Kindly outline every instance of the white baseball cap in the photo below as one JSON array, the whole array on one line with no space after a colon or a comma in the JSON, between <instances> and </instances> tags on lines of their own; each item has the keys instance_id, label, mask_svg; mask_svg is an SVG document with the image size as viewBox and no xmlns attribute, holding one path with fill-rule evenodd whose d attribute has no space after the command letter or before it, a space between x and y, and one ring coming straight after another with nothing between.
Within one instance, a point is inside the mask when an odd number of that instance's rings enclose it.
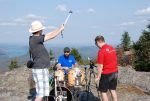
<instances>
[{"instance_id":1,"label":"white baseball cap","mask_svg":"<svg viewBox=\"0 0 150 101\"><path fill-rule=\"evenodd\" d=\"M29 30L30 33L32 33L45 29L45 28L40 21L33 21L31 24L31 28Z\"/></svg>"}]
</instances>

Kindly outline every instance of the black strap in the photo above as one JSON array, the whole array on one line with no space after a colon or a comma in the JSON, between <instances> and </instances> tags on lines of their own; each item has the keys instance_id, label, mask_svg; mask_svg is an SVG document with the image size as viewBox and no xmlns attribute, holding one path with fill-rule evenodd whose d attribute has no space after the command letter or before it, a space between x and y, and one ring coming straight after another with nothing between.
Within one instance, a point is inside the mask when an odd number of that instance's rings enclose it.
<instances>
[{"instance_id":1,"label":"black strap","mask_svg":"<svg viewBox=\"0 0 150 101\"><path fill-rule=\"evenodd\" d=\"M32 60L32 56L30 48L29 47L29 52L30 60Z\"/></svg>"},{"instance_id":2,"label":"black strap","mask_svg":"<svg viewBox=\"0 0 150 101\"><path fill-rule=\"evenodd\" d=\"M32 60L32 56L30 46L30 41L31 35L29 38L29 52L30 60Z\"/></svg>"}]
</instances>

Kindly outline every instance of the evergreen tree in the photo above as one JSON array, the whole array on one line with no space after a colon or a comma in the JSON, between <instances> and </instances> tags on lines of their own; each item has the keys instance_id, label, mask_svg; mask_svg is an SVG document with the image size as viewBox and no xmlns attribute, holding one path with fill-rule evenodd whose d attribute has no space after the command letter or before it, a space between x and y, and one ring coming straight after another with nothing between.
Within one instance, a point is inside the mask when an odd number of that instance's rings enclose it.
<instances>
[{"instance_id":1,"label":"evergreen tree","mask_svg":"<svg viewBox=\"0 0 150 101\"><path fill-rule=\"evenodd\" d=\"M82 56L81 55L76 48L72 48L71 53L70 54L74 56L76 60L77 61L81 63L82 61Z\"/></svg>"},{"instance_id":2,"label":"evergreen tree","mask_svg":"<svg viewBox=\"0 0 150 101\"><path fill-rule=\"evenodd\" d=\"M144 30L142 33L142 34L139 39L133 46L133 47L135 51L135 69L139 71L150 71L150 25L147 26L148 30Z\"/></svg>"},{"instance_id":3,"label":"evergreen tree","mask_svg":"<svg viewBox=\"0 0 150 101\"><path fill-rule=\"evenodd\" d=\"M9 67L9 70L14 70L12 69L18 68L18 61L15 59L11 60L11 61L8 67Z\"/></svg>"},{"instance_id":4,"label":"evergreen tree","mask_svg":"<svg viewBox=\"0 0 150 101\"><path fill-rule=\"evenodd\" d=\"M50 60L54 59L55 58L54 55L53 51L54 50L50 49L49 54Z\"/></svg>"},{"instance_id":5,"label":"evergreen tree","mask_svg":"<svg viewBox=\"0 0 150 101\"><path fill-rule=\"evenodd\" d=\"M124 50L124 51L128 51L128 50L130 47L131 42L130 38L129 33L125 31L123 35L122 34L121 44Z\"/></svg>"}]
</instances>

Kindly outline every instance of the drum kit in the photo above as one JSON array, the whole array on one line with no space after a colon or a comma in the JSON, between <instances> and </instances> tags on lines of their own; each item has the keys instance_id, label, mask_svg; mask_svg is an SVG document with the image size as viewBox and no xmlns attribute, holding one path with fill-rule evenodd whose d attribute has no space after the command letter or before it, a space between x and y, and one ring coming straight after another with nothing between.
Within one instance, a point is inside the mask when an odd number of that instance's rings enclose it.
<instances>
[{"instance_id":1,"label":"drum kit","mask_svg":"<svg viewBox=\"0 0 150 101\"><path fill-rule=\"evenodd\" d=\"M87 70L87 67L82 68L80 67L75 67L69 70L68 71L67 75L65 75L64 70L57 70L56 63L53 68L54 72L49 76L49 83L51 88L50 91L48 99L48 101L92 101L87 99L89 99L88 96L92 93L90 88L92 80L92 74L94 78L95 77L95 73L93 67L94 69L94 64L90 62L89 69ZM81 98L79 97L84 96L80 94L84 92L85 95L86 93L86 97L85 100L81 100ZM94 101L100 101L99 92L97 90L97 92L99 99L99 100L91 100ZM84 91L80 91L82 90L80 89L87 89ZM86 77L89 76L88 78ZM97 83L96 86L97 88ZM88 71L89 70L89 72L86 71Z\"/></svg>"},{"instance_id":2,"label":"drum kit","mask_svg":"<svg viewBox=\"0 0 150 101\"><path fill-rule=\"evenodd\" d=\"M83 70L78 67L74 67L76 68L73 68L69 70L68 71L68 75L65 75L63 70L55 70L52 76L51 74L49 79L50 83L50 87L52 87L51 91L50 92L50 96L48 97L48 101L75 101L75 97L73 95L73 91L70 91L74 89L72 88L76 88L79 87L79 88L85 85L85 74L84 70Z\"/></svg>"}]
</instances>

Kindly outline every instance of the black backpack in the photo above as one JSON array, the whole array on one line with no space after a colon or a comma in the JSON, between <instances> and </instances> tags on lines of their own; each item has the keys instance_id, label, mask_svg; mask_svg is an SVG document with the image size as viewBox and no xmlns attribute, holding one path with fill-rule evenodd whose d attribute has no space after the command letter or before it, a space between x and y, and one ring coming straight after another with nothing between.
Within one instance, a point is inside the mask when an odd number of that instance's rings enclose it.
<instances>
[{"instance_id":1,"label":"black backpack","mask_svg":"<svg viewBox=\"0 0 150 101\"><path fill-rule=\"evenodd\" d=\"M33 59L32 61L32 56L30 46L29 47L29 52L30 60L27 61L27 64L26 64L28 68L32 68L34 64ZM30 35L29 39L29 41L31 37Z\"/></svg>"},{"instance_id":2,"label":"black backpack","mask_svg":"<svg viewBox=\"0 0 150 101\"><path fill-rule=\"evenodd\" d=\"M92 92L82 91L81 93L80 91L79 97L80 101L101 101L96 97L94 96Z\"/></svg>"}]
</instances>

